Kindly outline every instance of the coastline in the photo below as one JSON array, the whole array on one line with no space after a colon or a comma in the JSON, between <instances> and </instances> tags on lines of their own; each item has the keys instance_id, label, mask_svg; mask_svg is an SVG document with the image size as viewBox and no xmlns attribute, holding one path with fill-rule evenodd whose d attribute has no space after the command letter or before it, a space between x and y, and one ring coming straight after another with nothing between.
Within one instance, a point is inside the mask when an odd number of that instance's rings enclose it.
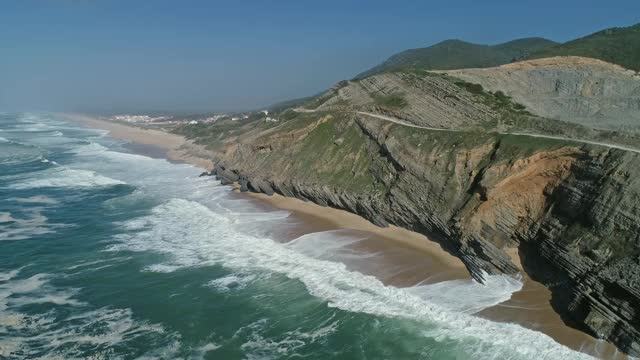
<instances>
[{"instance_id":1,"label":"coastline","mask_svg":"<svg viewBox=\"0 0 640 360\"><path fill-rule=\"evenodd\" d=\"M293 218L305 224L300 227L307 232L334 230L347 230L371 234L374 238L376 250L384 252L394 248L401 248L402 254L394 261L406 261L410 253L416 258L410 260L417 263L421 255L431 260L419 274L435 269L441 271L443 275L419 281L421 275L413 276L404 272L401 276L380 280L391 285L404 286L458 279L470 279L468 272L460 259L444 251L439 244L430 240L425 236L405 229L393 226L382 228L355 214L276 194L272 196L254 193L241 193L235 189L234 194L244 199L249 199L268 209L288 210ZM596 339L585 333L566 325L550 304L551 292L542 285L530 279L525 274L523 278L523 288L513 294L511 299L497 305L485 309L476 315L495 321L517 323L523 326L546 334L565 346L602 358L615 359L627 359L627 356L619 352L612 344ZM146 129L74 114L63 114L65 118L87 127L108 130L111 137L158 148L166 152L166 159L178 162L184 162L209 171L214 167L212 161L207 159L207 150L181 136L154 129ZM508 254L519 264L518 252Z\"/></svg>"},{"instance_id":2,"label":"coastline","mask_svg":"<svg viewBox=\"0 0 640 360\"><path fill-rule=\"evenodd\" d=\"M208 151L203 147L192 142L179 135L169 133L164 131L153 129L147 129L104 120L89 116L80 114L71 114L65 113L58 115L70 121L86 127L105 130L109 131L109 136L118 139L130 141L134 143L153 146L166 150L166 157L170 160L187 163L204 169L208 171L213 168L213 162L205 157Z\"/></svg>"},{"instance_id":3,"label":"coastline","mask_svg":"<svg viewBox=\"0 0 640 360\"><path fill-rule=\"evenodd\" d=\"M276 194L272 196L254 193L242 193L242 196L268 204L272 208L289 211L295 216L313 221L321 220L334 228L367 232L378 236L392 243L397 244L417 250L438 258L442 265L454 269L460 270L455 278L471 278L461 260L443 250L438 243L429 240L426 236L398 227L392 226L385 228L379 227L359 216L346 211L318 205L293 198L289 198ZM205 151L181 136L154 129L146 129L98 119L83 115L71 114L64 114L63 116L72 121L91 128L95 128L109 131L110 137L165 149L168 160L187 163L208 171L214 167L212 161L194 154L194 149L205 155Z\"/></svg>"}]
</instances>

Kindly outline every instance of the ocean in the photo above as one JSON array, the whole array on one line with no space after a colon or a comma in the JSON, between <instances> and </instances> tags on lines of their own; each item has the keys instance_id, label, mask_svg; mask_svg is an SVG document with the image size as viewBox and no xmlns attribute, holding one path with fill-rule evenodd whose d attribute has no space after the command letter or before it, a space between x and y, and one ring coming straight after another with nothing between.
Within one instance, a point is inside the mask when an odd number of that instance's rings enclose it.
<instances>
[{"instance_id":1,"label":"ocean","mask_svg":"<svg viewBox=\"0 0 640 360\"><path fill-rule=\"evenodd\" d=\"M301 235L294 240L281 238L286 229L301 226L287 211L264 209L209 177L198 177L202 169L136 153L125 141L110 138L105 131L82 128L54 115L0 113L0 359L493 359L577 359L590 357L554 342L549 336L512 324L495 322L473 315L480 310L504 300L523 285L516 279L493 276L486 287L466 279L404 287L388 285L358 267L359 262L375 267L379 254L356 250L352 245L362 240L351 232L323 231Z\"/></svg>"}]
</instances>

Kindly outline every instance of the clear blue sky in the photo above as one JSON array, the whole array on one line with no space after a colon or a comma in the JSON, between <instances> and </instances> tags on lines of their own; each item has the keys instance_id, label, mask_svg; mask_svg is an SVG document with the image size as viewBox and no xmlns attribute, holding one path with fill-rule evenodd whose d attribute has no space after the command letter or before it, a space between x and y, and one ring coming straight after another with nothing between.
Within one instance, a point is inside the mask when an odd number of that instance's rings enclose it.
<instances>
[{"instance_id":1,"label":"clear blue sky","mask_svg":"<svg viewBox=\"0 0 640 360\"><path fill-rule=\"evenodd\" d=\"M562 42L608 27L627 26L640 21L640 0L581 0L493 1L489 0L429 1L353 1L349 0L297 1L81 0L0 0L0 110L111 111L171 110L192 112L254 108L276 101L313 94L380 62L396 52L410 48L427 46L445 39L456 38L478 43L493 44L521 37L539 36Z\"/></svg>"}]
</instances>

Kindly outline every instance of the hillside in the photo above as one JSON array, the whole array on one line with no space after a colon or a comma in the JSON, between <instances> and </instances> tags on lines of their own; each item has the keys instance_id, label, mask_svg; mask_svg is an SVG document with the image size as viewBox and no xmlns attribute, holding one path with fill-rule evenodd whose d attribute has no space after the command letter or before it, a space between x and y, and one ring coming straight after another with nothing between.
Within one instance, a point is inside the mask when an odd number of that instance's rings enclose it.
<instances>
[{"instance_id":1,"label":"hillside","mask_svg":"<svg viewBox=\"0 0 640 360\"><path fill-rule=\"evenodd\" d=\"M496 45L480 45L458 40L447 40L429 47L406 50L391 57L381 64L356 76L356 78L364 78L371 75L384 72L415 68L428 70L435 69L442 70L479 67L489 67L504 64L523 58L531 53L556 45L553 41L541 38L524 38Z\"/></svg>"},{"instance_id":2,"label":"hillside","mask_svg":"<svg viewBox=\"0 0 640 360\"><path fill-rule=\"evenodd\" d=\"M547 118L562 120L594 128L640 132L640 76L620 66L591 58L570 56L538 59L518 62L493 68L450 70L448 74L466 81L480 84L489 91L501 91L523 105L531 112Z\"/></svg>"},{"instance_id":3,"label":"hillside","mask_svg":"<svg viewBox=\"0 0 640 360\"><path fill-rule=\"evenodd\" d=\"M640 71L640 23L632 26L606 29L581 38L551 47L539 49L525 57L531 59L559 56L581 56L594 58L620 65L628 69Z\"/></svg>"}]
</instances>

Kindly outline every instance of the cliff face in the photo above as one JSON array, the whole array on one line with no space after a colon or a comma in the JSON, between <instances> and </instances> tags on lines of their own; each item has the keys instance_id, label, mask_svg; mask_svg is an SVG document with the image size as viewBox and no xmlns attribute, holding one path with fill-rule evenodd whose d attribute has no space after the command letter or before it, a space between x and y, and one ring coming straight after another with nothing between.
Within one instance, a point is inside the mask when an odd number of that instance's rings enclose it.
<instances>
[{"instance_id":1,"label":"cliff face","mask_svg":"<svg viewBox=\"0 0 640 360\"><path fill-rule=\"evenodd\" d=\"M478 83L492 91L502 91L511 96L518 102L524 104L532 112L538 115L599 128L640 131L640 75L635 72L600 60L578 57L556 57L520 62L487 69L466 69L447 71L451 75L474 83Z\"/></svg>"},{"instance_id":2,"label":"cliff face","mask_svg":"<svg viewBox=\"0 0 640 360\"><path fill-rule=\"evenodd\" d=\"M640 248L640 186L638 166L639 161L638 154L619 151L605 151L593 149L582 154L571 170L571 174L551 195L553 206L540 223L537 231L529 243L533 252L539 252L542 259L553 267L547 271L539 268L544 262L530 263L532 273L539 274L558 295L558 306L567 309L572 317L600 337L609 339L630 353L638 355L640 351L638 340L640 336L640 290ZM570 290L566 293L557 288L567 286ZM561 281L566 276L566 285Z\"/></svg>"},{"instance_id":3,"label":"cliff face","mask_svg":"<svg viewBox=\"0 0 640 360\"><path fill-rule=\"evenodd\" d=\"M487 126L496 122L499 117L499 112L488 104L478 101L477 96L455 84L454 80L434 74L427 76L411 73L386 73L369 77L361 80L344 82L323 95L321 103L315 110L330 110L334 107L346 104L357 109L382 113L406 120L417 125L440 128L463 128ZM394 95L402 98L405 104L401 106L389 106L384 102L385 97Z\"/></svg>"},{"instance_id":4,"label":"cliff face","mask_svg":"<svg viewBox=\"0 0 640 360\"><path fill-rule=\"evenodd\" d=\"M600 337L609 339L631 354L640 355L640 163L639 154L555 140L477 132L434 131L412 128L380 120L356 117L352 112L306 114L300 119L271 128L257 127L227 142L217 150L217 166L214 172L224 182L239 181L244 190L280 194L355 212L382 226L390 223L425 234L462 259L475 277L482 280L484 274L517 272L518 268L507 254L516 248L522 259L524 270L552 289L554 306L569 321Z\"/></svg>"}]
</instances>

